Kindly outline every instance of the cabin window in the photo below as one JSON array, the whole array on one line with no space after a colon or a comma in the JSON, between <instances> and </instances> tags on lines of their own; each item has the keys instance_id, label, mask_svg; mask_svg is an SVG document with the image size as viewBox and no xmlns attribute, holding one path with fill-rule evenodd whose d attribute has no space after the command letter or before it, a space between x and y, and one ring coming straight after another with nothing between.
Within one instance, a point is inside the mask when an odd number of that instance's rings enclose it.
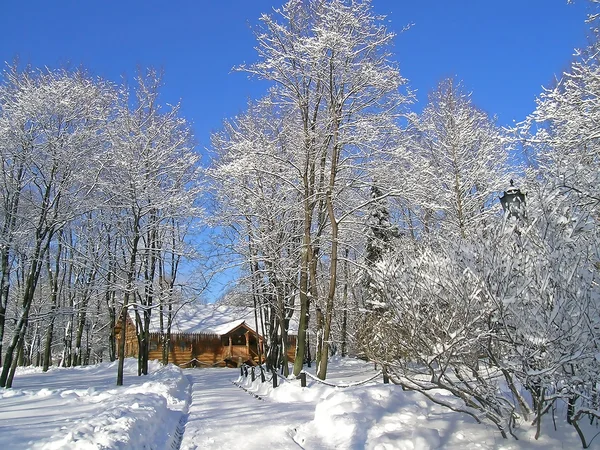
<instances>
[{"instance_id":1,"label":"cabin window","mask_svg":"<svg viewBox=\"0 0 600 450\"><path fill-rule=\"evenodd\" d=\"M185 341L181 341L180 340L179 345L181 351L185 351L187 348L187 343Z\"/></svg>"},{"instance_id":2,"label":"cabin window","mask_svg":"<svg viewBox=\"0 0 600 450\"><path fill-rule=\"evenodd\" d=\"M151 340L149 344L149 349L150 351L154 351L158 349L158 344L155 340Z\"/></svg>"},{"instance_id":3,"label":"cabin window","mask_svg":"<svg viewBox=\"0 0 600 450\"><path fill-rule=\"evenodd\" d=\"M222 346L229 346L229 338L231 338L232 345L237 346L246 346L246 334L247 330L244 328L240 328L222 337Z\"/></svg>"}]
</instances>

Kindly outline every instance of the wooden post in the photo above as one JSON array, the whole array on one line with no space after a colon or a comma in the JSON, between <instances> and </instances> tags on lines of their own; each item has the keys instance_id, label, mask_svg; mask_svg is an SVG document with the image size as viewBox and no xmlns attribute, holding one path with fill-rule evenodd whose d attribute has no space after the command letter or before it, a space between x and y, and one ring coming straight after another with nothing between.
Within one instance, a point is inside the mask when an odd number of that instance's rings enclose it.
<instances>
[{"instance_id":1,"label":"wooden post","mask_svg":"<svg viewBox=\"0 0 600 450\"><path fill-rule=\"evenodd\" d=\"M257 333L258 343L259 347L260 345L260 356L262 356L262 361L260 357L259 359L259 364L263 364L265 360L264 355L265 354L264 351L263 339Z\"/></svg>"},{"instance_id":2,"label":"wooden post","mask_svg":"<svg viewBox=\"0 0 600 450\"><path fill-rule=\"evenodd\" d=\"M301 387L306 387L306 374L305 372L301 372L300 375Z\"/></svg>"},{"instance_id":3,"label":"wooden post","mask_svg":"<svg viewBox=\"0 0 600 450\"><path fill-rule=\"evenodd\" d=\"M387 372L385 365L382 370L383 376L383 383L385 384L389 384L389 377L387 373Z\"/></svg>"},{"instance_id":4,"label":"wooden post","mask_svg":"<svg viewBox=\"0 0 600 450\"><path fill-rule=\"evenodd\" d=\"M275 369L273 369L272 374L272 376L273 388L277 388L278 386L277 374Z\"/></svg>"},{"instance_id":5,"label":"wooden post","mask_svg":"<svg viewBox=\"0 0 600 450\"><path fill-rule=\"evenodd\" d=\"M261 375L261 381L263 384L266 380L263 368L262 366L259 366Z\"/></svg>"},{"instance_id":6,"label":"wooden post","mask_svg":"<svg viewBox=\"0 0 600 450\"><path fill-rule=\"evenodd\" d=\"M253 383L255 380L255 367L252 367L251 370L251 379Z\"/></svg>"},{"instance_id":7,"label":"wooden post","mask_svg":"<svg viewBox=\"0 0 600 450\"><path fill-rule=\"evenodd\" d=\"M249 331L246 331L244 335L245 335L246 345L246 352L247 358L251 358L250 349L249 335Z\"/></svg>"},{"instance_id":8,"label":"wooden post","mask_svg":"<svg viewBox=\"0 0 600 450\"><path fill-rule=\"evenodd\" d=\"M241 376L245 375L243 373L243 368L240 364L240 376Z\"/></svg>"},{"instance_id":9,"label":"wooden post","mask_svg":"<svg viewBox=\"0 0 600 450\"><path fill-rule=\"evenodd\" d=\"M229 339L229 358L231 358L233 357L232 348L232 338L230 334Z\"/></svg>"}]
</instances>

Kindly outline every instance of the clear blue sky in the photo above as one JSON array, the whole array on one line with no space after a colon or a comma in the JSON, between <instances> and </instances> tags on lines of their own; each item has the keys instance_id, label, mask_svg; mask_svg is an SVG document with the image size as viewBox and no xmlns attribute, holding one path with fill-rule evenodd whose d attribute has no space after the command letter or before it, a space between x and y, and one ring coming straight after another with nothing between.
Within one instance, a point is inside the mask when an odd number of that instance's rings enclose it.
<instances>
[{"instance_id":1,"label":"clear blue sky","mask_svg":"<svg viewBox=\"0 0 600 450\"><path fill-rule=\"evenodd\" d=\"M193 122L199 146L208 146L210 132L219 128L223 119L234 115L244 109L248 97L257 98L265 92L266 83L248 79L245 74L230 72L233 66L256 59L255 42L248 25L256 23L259 15L281 5L283 0L172 0L79 0L31 0L3 0L0 11L0 61L10 61L18 56L21 62L37 66L83 65L93 73L117 81L122 75L133 77L137 66L153 66L165 69L164 100L172 103L182 99L184 117ZM498 115L500 125L522 120L533 109L535 96L569 65L575 47L585 46L587 29L584 23L587 0L578 0L575 5L567 5L566 0L427 0L373 0L375 12L388 15L390 29L400 31L407 23L415 24L410 30L397 36L395 48L402 73L418 92L419 108L440 79L451 75L463 81L478 106L490 113Z\"/></svg>"}]
</instances>

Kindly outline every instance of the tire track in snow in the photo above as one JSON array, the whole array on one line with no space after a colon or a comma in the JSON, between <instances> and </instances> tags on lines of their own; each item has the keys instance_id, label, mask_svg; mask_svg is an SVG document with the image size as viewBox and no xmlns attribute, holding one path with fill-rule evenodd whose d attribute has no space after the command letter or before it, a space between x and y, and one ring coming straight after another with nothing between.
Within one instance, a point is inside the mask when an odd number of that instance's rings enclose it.
<instances>
[{"instance_id":1,"label":"tire track in snow","mask_svg":"<svg viewBox=\"0 0 600 450\"><path fill-rule=\"evenodd\" d=\"M185 375L188 382L187 397L183 408L181 412L181 416L178 423L176 430L171 439L171 442L169 446L172 450L178 450L180 449L185 429L189 416L189 410L192 398L193 378L189 375Z\"/></svg>"},{"instance_id":2,"label":"tire track in snow","mask_svg":"<svg viewBox=\"0 0 600 450\"><path fill-rule=\"evenodd\" d=\"M298 450L304 447L302 443L294 439L298 425L310 421L314 413L314 404L273 402L267 397L260 395L261 401L253 394L254 400L250 398L245 391L237 386L239 371L230 369L210 369L186 369L193 382L191 402L184 435L179 450L203 449L220 450L230 450L243 444L243 448L255 450L270 448L281 450Z\"/></svg>"}]
</instances>

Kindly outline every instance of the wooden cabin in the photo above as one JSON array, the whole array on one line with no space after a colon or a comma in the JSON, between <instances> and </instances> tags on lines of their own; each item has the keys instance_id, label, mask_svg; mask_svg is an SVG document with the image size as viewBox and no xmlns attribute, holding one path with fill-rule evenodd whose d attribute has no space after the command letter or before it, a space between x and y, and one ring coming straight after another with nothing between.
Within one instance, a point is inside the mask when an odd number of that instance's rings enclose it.
<instances>
[{"instance_id":1,"label":"wooden cabin","mask_svg":"<svg viewBox=\"0 0 600 450\"><path fill-rule=\"evenodd\" d=\"M194 305L190 304L180 309L172 319L168 361L181 367L210 367L223 366L236 367L244 363L253 365L261 363L259 359L259 345L264 359L263 338L257 333L253 309L242 307L203 305ZM149 359L161 361L163 356L163 342L165 342L165 333L161 333L159 311L152 318L150 328L150 338ZM134 312L130 310L126 330L125 357L137 357L138 347ZM296 336L292 335L288 339L288 357L293 360L295 354ZM117 341L121 338L117 329ZM163 324L168 322L163 317Z\"/></svg>"}]
</instances>

